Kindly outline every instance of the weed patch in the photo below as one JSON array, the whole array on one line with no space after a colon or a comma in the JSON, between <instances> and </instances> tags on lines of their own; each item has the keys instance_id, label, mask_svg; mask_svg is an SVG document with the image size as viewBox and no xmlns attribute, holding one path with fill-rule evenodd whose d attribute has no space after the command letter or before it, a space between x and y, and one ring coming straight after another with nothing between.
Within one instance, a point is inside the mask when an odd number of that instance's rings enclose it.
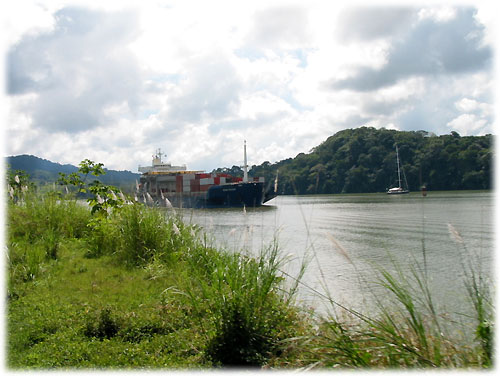
<instances>
[{"instance_id":1,"label":"weed patch","mask_svg":"<svg viewBox=\"0 0 500 376\"><path fill-rule=\"evenodd\" d=\"M115 336L118 332L120 328L119 320L109 307L107 307L99 311L98 315L90 315L85 327L84 333L87 337L92 338L105 339L109 339Z\"/></svg>"}]
</instances>

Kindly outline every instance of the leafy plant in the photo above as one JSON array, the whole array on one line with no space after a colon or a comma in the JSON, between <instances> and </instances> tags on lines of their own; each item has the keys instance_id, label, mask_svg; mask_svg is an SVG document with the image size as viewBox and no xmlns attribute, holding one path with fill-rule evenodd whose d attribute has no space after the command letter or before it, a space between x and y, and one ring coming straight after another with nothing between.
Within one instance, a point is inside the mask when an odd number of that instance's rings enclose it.
<instances>
[{"instance_id":1,"label":"leafy plant","mask_svg":"<svg viewBox=\"0 0 500 376\"><path fill-rule=\"evenodd\" d=\"M29 191L33 191L35 187L33 183L30 181L29 176L25 171L19 170L13 171L9 168L7 171L7 191L10 201L16 203L22 200Z\"/></svg>"},{"instance_id":2,"label":"leafy plant","mask_svg":"<svg viewBox=\"0 0 500 376\"><path fill-rule=\"evenodd\" d=\"M84 333L87 337L94 337L100 339L108 339L114 337L118 332L120 328L119 322L115 315L109 307L105 307L99 311L97 317L92 317L87 321Z\"/></svg>"},{"instance_id":3,"label":"leafy plant","mask_svg":"<svg viewBox=\"0 0 500 376\"><path fill-rule=\"evenodd\" d=\"M96 163L88 159L86 159L79 163L79 168L78 173L76 172L69 174L59 172L59 178L58 182L62 185L68 185L76 187L78 193L87 193L86 180L89 174L96 176L96 177L104 174L103 163Z\"/></svg>"},{"instance_id":4,"label":"leafy plant","mask_svg":"<svg viewBox=\"0 0 500 376\"><path fill-rule=\"evenodd\" d=\"M95 180L87 185L86 180L89 174L97 177L104 174L103 164L94 162L88 159L84 159L79 165L79 173L72 173L68 175L60 172L59 184L64 185L71 185L76 187L78 193L90 193L93 195L87 201L91 208L91 214L97 214L99 217L106 218L111 210L117 210L122 207L126 200L120 190L115 187L101 183L99 180ZM84 176L83 180L80 175Z\"/></svg>"}]
</instances>

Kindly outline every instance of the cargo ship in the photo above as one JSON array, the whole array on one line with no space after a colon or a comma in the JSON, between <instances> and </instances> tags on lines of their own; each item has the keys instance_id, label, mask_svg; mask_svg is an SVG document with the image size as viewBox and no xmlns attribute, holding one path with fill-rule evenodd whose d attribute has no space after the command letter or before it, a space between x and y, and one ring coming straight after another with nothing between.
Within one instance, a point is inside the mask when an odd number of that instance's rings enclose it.
<instances>
[{"instance_id":1,"label":"cargo ship","mask_svg":"<svg viewBox=\"0 0 500 376\"><path fill-rule=\"evenodd\" d=\"M261 177L249 178L246 154L246 141L244 147L244 155L243 178L235 177L225 173L207 173L203 171L188 170L186 165L175 166L170 163L165 163L161 160L163 154L159 148L154 155L151 166L137 167L142 174L138 185L138 194L145 202L159 206L169 206L181 208L212 208L235 207L259 207L276 196L277 180L274 185L274 189L265 186L265 179Z\"/></svg>"}]
</instances>

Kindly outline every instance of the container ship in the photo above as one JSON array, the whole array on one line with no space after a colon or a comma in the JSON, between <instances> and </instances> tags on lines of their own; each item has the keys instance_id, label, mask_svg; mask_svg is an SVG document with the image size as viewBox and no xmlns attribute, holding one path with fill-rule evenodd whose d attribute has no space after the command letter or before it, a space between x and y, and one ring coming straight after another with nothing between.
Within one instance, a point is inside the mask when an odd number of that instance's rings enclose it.
<instances>
[{"instance_id":1,"label":"container ship","mask_svg":"<svg viewBox=\"0 0 500 376\"><path fill-rule=\"evenodd\" d=\"M143 196L145 201L160 206L169 206L181 208L212 208L235 207L259 207L276 196L277 182L275 180L274 189L270 187L266 189L264 177L249 178L246 154L246 141L244 147L244 155L243 178L233 176L223 173L206 173L202 171L187 170L186 165L177 166L162 162L162 153L159 148L153 156L152 165L143 167L139 166L138 170L142 173L138 186L138 194Z\"/></svg>"}]
</instances>

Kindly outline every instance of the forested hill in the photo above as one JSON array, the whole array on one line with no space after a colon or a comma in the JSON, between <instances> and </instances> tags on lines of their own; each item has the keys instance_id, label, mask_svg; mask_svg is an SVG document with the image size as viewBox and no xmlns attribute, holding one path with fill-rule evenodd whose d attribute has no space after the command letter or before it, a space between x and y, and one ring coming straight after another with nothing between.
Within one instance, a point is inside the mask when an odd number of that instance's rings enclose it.
<instances>
[{"instance_id":1,"label":"forested hill","mask_svg":"<svg viewBox=\"0 0 500 376\"><path fill-rule=\"evenodd\" d=\"M48 184L53 184L59 177L58 173L61 172L68 174L79 171L77 167L69 164L64 165L56 163L31 155L19 155L17 156L11 156L6 158L7 167L13 170L22 170L29 174L31 180L39 185ZM101 182L119 187L125 190L129 187L131 191L135 186L135 181L139 179L140 175L129 171L118 171L105 169L106 173L98 178Z\"/></svg>"},{"instance_id":2,"label":"forested hill","mask_svg":"<svg viewBox=\"0 0 500 376\"><path fill-rule=\"evenodd\" d=\"M307 154L301 153L294 158L287 159L273 164L266 162L258 166L252 166L250 173L254 176L265 176L267 182L273 182L279 169L279 185L278 192L282 194L345 193L358 193L383 192L397 184L396 144L398 145L400 157L410 190L414 191L419 190L423 184L430 190L492 189L493 135L461 137L456 131L448 135L437 136L424 131L400 131L362 127L354 129L346 129L335 134Z\"/></svg>"}]
</instances>

